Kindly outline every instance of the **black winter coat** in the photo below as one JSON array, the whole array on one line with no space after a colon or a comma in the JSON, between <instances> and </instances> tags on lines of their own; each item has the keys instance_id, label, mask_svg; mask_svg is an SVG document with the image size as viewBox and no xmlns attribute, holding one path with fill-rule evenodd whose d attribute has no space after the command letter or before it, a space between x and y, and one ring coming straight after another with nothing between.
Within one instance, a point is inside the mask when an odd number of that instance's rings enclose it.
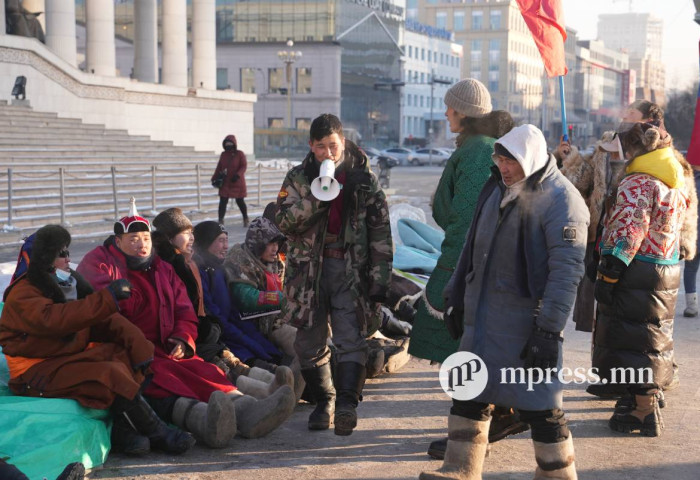
<instances>
[{"instance_id":1,"label":"black winter coat","mask_svg":"<svg viewBox=\"0 0 700 480\"><path fill-rule=\"evenodd\" d=\"M673 325L677 295L680 284L680 264L670 265L661 265L634 259L615 286L613 297L613 305L598 304L598 309L593 354L593 367L597 368L599 377L621 383L637 383L645 387L657 387L669 384L673 375ZM627 375L627 381L621 382L620 368L633 368L638 376L639 369L650 368L653 375L651 383L636 378L634 382L629 382L629 371ZM611 377L616 372L616 379Z\"/></svg>"}]
</instances>

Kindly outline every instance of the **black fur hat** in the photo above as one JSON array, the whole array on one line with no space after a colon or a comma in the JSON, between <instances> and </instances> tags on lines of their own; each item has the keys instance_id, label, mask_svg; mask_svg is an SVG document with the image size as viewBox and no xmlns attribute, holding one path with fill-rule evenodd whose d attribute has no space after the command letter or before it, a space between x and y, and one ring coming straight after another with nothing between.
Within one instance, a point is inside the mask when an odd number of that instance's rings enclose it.
<instances>
[{"instance_id":1,"label":"black fur hat","mask_svg":"<svg viewBox=\"0 0 700 480\"><path fill-rule=\"evenodd\" d=\"M44 272L49 272L53 271L53 265L54 261L60 252L71 244L71 235L65 228L59 225L47 225L38 229L32 248L28 271L36 270Z\"/></svg>"},{"instance_id":2,"label":"black fur hat","mask_svg":"<svg viewBox=\"0 0 700 480\"><path fill-rule=\"evenodd\" d=\"M59 225L46 225L36 232L30 255L29 265L27 271L27 277L30 283L39 288L43 295L57 303L63 303L67 300L53 277L54 268L53 264L59 253L71 244L71 235L65 228ZM71 269L71 275L77 279L78 298L82 298L93 291L89 283Z\"/></svg>"}]
</instances>

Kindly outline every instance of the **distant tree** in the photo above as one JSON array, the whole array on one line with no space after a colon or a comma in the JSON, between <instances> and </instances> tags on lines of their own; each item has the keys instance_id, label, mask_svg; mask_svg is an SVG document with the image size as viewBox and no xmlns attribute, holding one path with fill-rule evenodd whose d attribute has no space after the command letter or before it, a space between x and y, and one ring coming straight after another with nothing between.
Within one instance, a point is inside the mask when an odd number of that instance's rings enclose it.
<instances>
[{"instance_id":1,"label":"distant tree","mask_svg":"<svg viewBox=\"0 0 700 480\"><path fill-rule=\"evenodd\" d=\"M698 85L697 83L685 90L673 92L669 97L665 110L664 121L667 130L674 139L674 146L680 150L686 150L690 142L694 121L696 101L697 99Z\"/></svg>"}]
</instances>

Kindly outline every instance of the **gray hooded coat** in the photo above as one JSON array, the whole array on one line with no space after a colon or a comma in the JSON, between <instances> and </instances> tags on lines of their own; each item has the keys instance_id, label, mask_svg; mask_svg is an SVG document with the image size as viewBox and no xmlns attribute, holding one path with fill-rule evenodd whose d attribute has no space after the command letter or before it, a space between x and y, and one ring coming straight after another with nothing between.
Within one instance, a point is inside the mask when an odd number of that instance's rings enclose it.
<instances>
[{"instance_id":1,"label":"gray hooded coat","mask_svg":"<svg viewBox=\"0 0 700 480\"><path fill-rule=\"evenodd\" d=\"M559 332L563 330L575 299L577 286L584 272L584 260L589 214L581 195L559 171L554 157L547 154L545 141L540 131L530 124L516 128L496 142L502 144L520 163L526 176L523 187L517 197L500 208L506 189L497 166L481 192L473 220L456 269L445 290L447 304L464 313L464 333L461 339L460 350L475 353L484 361L488 371L488 382L485 389L474 401L504 405L526 410L547 410L562 407L562 385L554 374L552 383L534 385L528 392L528 384L518 382L518 375L508 383L501 382L504 369L525 367L520 355L533 330L533 323L546 331ZM558 366L562 365L561 353Z\"/></svg>"}]
</instances>

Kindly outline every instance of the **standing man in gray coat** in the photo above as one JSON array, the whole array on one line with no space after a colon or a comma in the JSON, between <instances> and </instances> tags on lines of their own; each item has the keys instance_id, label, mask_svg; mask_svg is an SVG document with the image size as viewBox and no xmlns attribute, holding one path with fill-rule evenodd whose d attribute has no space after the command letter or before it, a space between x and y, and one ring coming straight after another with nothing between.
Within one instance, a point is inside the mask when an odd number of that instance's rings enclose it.
<instances>
[{"instance_id":1,"label":"standing man in gray coat","mask_svg":"<svg viewBox=\"0 0 700 480\"><path fill-rule=\"evenodd\" d=\"M573 443L562 409L562 384L558 375L562 365L562 333L576 296L577 286L584 272L584 258L589 214L581 195L559 171L554 157L548 154L545 140L540 130L530 124L515 128L496 142L492 175L481 191L471 226L456 269L445 289L446 303L445 325L453 336L461 339L459 350L477 355L488 375L483 391L469 400L454 399L448 422L448 442L443 466L436 472L422 472L420 480L449 479L480 480L486 451L493 404L511 406L519 410L521 420L530 424L537 463L535 479L576 479Z\"/></svg>"}]
</instances>

